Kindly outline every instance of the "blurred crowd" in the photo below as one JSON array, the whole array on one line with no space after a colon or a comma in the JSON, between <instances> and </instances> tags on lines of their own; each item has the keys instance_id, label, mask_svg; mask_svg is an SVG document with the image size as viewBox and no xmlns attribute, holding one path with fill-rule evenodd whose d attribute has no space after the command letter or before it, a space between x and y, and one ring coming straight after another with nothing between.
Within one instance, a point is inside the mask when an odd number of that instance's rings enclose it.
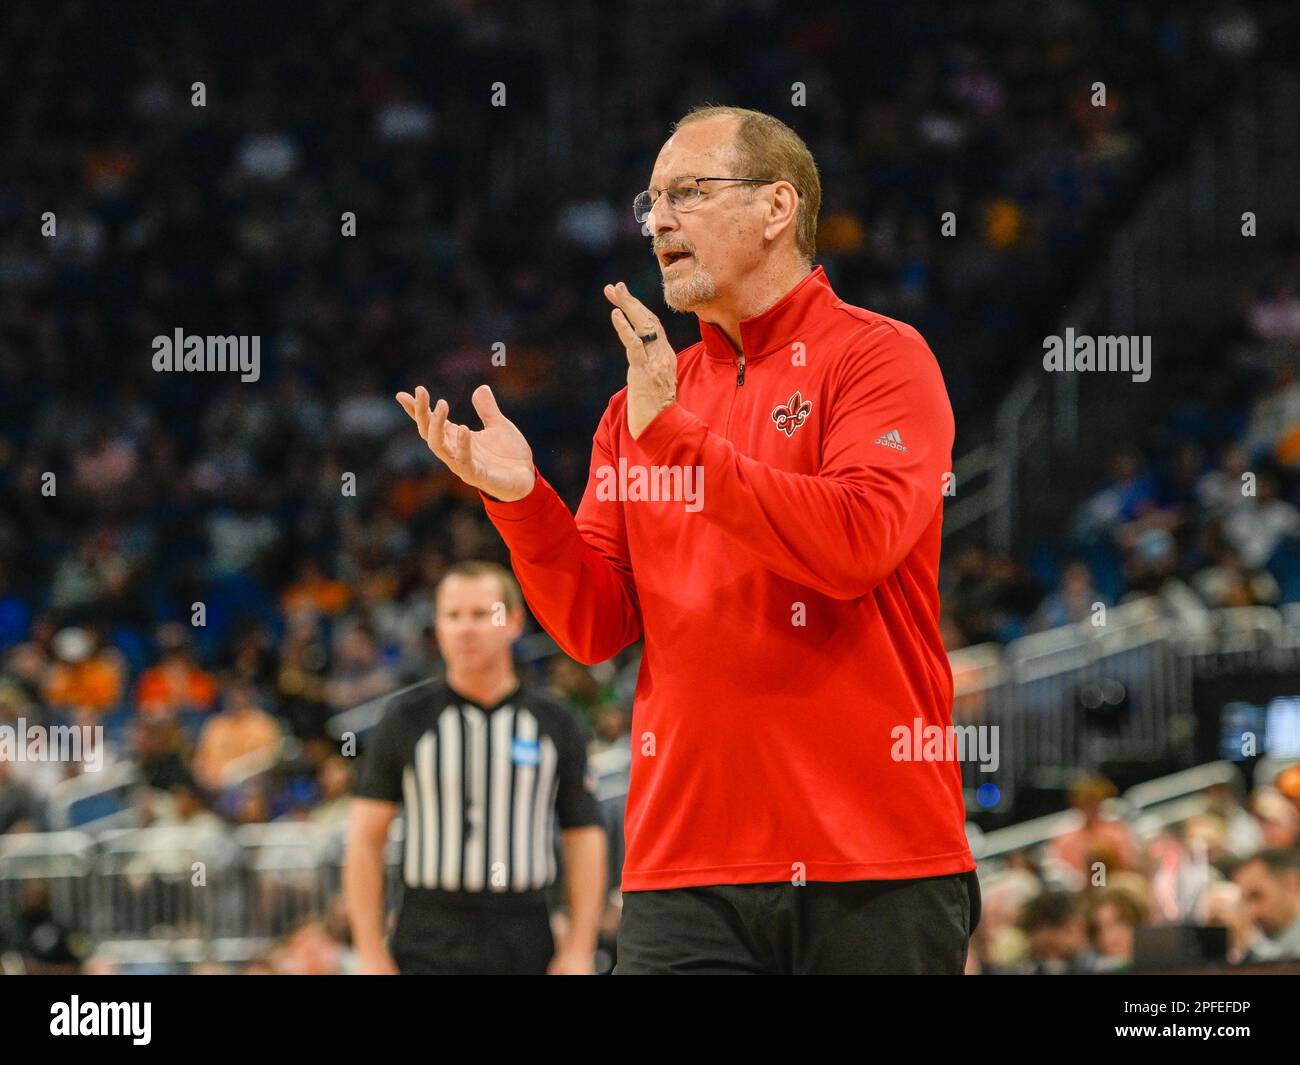
<instances>
[{"instance_id":1,"label":"blurred crowd","mask_svg":"<svg viewBox=\"0 0 1300 1065\"><path fill-rule=\"evenodd\" d=\"M973 545L960 548L944 559L943 625L948 649L986 642L1006 642L1032 632L1090 620L1098 603L1106 606L1153 595L1186 632L1204 632L1209 625L1207 610L1220 607L1274 606L1300 602L1300 328L1300 235L1299 231L1259 291L1243 295L1238 333L1223 345L1219 366L1196 367L1194 386L1164 397L1164 412L1148 436L1156 443L1148 449L1125 443L1110 456L1109 477L1076 508L1062 542L1036 545L1020 562Z\"/></svg>"},{"instance_id":2,"label":"blurred crowd","mask_svg":"<svg viewBox=\"0 0 1300 1065\"><path fill-rule=\"evenodd\" d=\"M341 745L342 723L327 729L331 717L396 691L442 673L429 605L415 616L416 646L409 656L389 652L366 622L354 623L341 634L335 654L327 656L322 642L303 649L297 637L263 656L259 630L242 641L236 667L215 673L197 662L184 627L170 622L157 633L162 659L132 675L122 651L99 641L92 630L69 626L50 635L51 661L46 662L31 642L14 649L11 671L0 684L0 723L21 736L23 727L54 725L103 726L104 741L94 773L104 792L85 801L66 786L87 772L88 760L0 759L0 833L57 830L109 818L114 826L146 827L255 824L283 820L305 820L341 827L346 821L357 752ZM630 705L639 658L634 648L598 668L587 668L558 653L519 669L566 700L587 723L593 735L591 757L629 743ZM129 770L121 790L108 790L117 769Z\"/></svg>"},{"instance_id":3,"label":"blurred crowd","mask_svg":"<svg viewBox=\"0 0 1300 1065\"><path fill-rule=\"evenodd\" d=\"M1080 778L1070 795L1076 825L1037 849L1010 854L1003 871L984 877L983 912L968 961L968 973L1082 974L1196 963L1196 954L1180 956L1157 943L1142 943L1143 930L1174 925L1221 928L1227 943L1221 960L1233 965L1300 960L1300 764L1283 769L1271 784L1256 787L1247 797L1235 782L1213 785L1198 796L1199 812L1171 823L1148 825L1114 810L1115 788L1103 777Z\"/></svg>"}]
</instances>

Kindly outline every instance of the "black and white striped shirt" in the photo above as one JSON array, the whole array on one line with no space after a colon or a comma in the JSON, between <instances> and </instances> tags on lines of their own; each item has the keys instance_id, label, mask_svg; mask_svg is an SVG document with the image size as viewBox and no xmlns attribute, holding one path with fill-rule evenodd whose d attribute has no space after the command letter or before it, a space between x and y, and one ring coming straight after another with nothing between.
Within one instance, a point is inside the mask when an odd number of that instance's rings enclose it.
<instances>
[{"instance_id":1,"label":"black and white striped shirt","mask_svg":"<svg viewBox=\"0 0 1300 1065\"><path fill-rule=\"evenodd\" d=\"M400 697L389 708L367 746L356 796L402 803L405 825L402 877L407 891L423 889L470 893L522 893L542 890L555 880L555 821L564 829L603 823L587 768L585 728L562 699L524 684L495 706L484 708L440 681Z\"/></svg>"}]
</instances>

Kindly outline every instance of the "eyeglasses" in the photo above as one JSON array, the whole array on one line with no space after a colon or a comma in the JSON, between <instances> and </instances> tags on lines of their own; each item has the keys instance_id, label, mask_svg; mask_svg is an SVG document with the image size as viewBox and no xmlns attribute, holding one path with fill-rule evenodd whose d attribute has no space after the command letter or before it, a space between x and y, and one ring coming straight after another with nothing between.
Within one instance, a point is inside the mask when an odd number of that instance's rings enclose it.
<instances>
[{"instance_id":1,"label":"eyeglasses","mask_svg":"<svg viewBox=\"0 0 1300 1065\"><path fill-rule=\"evenodd\" d=\"M726 181L756 185L772 183L783 179L758 179L723 177L693 177L670 188L662 190L656 195L649 189L638 194L633 201L634 213L637 222L642 224L646 222L658 197L666 194L670 205L675 212L688 212L699 206L703 192L699 183L711 181Z\"/></svg>"}]
</instances>

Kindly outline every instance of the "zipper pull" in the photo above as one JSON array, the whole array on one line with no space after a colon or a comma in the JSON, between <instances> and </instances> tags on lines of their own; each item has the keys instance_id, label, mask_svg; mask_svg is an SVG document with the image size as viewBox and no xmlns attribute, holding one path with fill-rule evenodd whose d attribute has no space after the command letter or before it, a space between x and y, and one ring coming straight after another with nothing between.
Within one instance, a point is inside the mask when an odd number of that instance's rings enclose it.
<instances>
[{"instance_id":1,"label":"zipper pull","mask_svg":"<svg viewBox=\"0 0 1300 1065\"><path fill-rule=\"evenodd\" d=\"M744 353L742 351L738 357L738 367L737 386L743 386L744 382L745 366L746 366Z\"/></svg>"}]
</instances>

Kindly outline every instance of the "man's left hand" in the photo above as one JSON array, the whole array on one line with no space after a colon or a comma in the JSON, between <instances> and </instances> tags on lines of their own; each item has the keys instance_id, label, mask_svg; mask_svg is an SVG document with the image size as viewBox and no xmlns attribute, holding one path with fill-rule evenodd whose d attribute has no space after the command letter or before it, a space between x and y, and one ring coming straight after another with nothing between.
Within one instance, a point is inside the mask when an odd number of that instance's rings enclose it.
<instances>
[{"instance_id":1,"label":"man's left hand","mask_svg":"<svg viewBox=\"0 0 1300 1065\"><path fill-rule=\"evenodd\" d=\"M627 412L629 433L635 440L657 415L676 400L677 358L657 317L632 295L623 282L613 285L605 285L604 294L616 308L610 313L614 327L625 347L628 359L628 393Z\"/></svg>"}]
</instances>

